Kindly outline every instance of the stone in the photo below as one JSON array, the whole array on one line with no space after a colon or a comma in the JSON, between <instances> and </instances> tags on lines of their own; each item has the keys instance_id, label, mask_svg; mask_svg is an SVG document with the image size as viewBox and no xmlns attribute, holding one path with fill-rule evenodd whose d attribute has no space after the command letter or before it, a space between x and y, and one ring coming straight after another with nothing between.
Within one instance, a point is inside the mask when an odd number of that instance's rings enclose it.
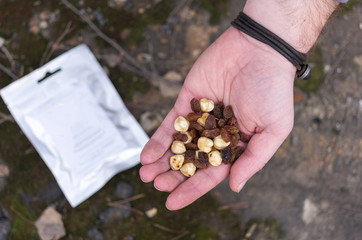
<instances>
[{"instance_id":1,"label":"stone","mask_svg":"<svg viewBox=\"0 0 362 240\"><path fill-rule=\"evenodd\" d=\"M178 95L181 90L182 86L182 84L178 83L171 82L167 81L161 81L160 80L159 85L160 92L162 96L176 99Z\"/></svg>"},{"instance_id":2,"label":"stone","mask_svg":"<svg viewBox=\"0 0 362 240\"><path fill-rule=\"evenodd\" d=\"M362 55L358 55L360 56L355 56L353 59L354 63L358 65L361 71L362 71Z\"/></svg>"},{"instance_id":3,"label":"stone","mask_svg":"<svg viewBox=\"0 0 362 240\"><path fill-rule=\"evenodd\" d=\"M99 216L98 214L97 222L99 223L106 224L112 220L116 220L115 219L119 220L130 217L131 211L130 209L115 207L107 207L107 208L100 212ZM123 204L122 205L130 207L132 205L128 202Z\"/></svg>"},{"instance_id":4,"label":"stone","mask_svg":"<svg viewBox=\"0 0 362 240\"><path fill-rule=\"evenodd\" d=\"M7 165L0 163L0 178L3 177L8 177L9 175L9 169Z\"/></svg>"},{"instance_id":5,"label":"stone","mask_svg":"<svg viewBox=\"0 0 362 240\"><path fill-rule=\"evenodd\" d=\"M1 37L0 38L0 48L4 45L5 41L5 39Z\"/></svg>"},{"instance_id":6,"label":"stone","mask_svg":"<svg viewBox=\"0 0 362 240\"><path fill-rule=\"evenodd\" d=\"M181 75L182 74L180 74L175 71L172 70L168 72L162 77L165 79L172 82L182 82L183 78Z\"/></svg>"},{"instance_id":7,"label":"stone","mask_svg":"<svg viewBox=\"0 0 362 240\"><path fill-rule=\"evenodd\" d=\"M45 189L40 192L37 197L38 197L39 200L43 202L52 202L56 200L62 196L63 194L59 186L55 180L51 180L48 184Z\"/></svg>"},{"instance_id":8,"label":"stone","mask_svg":"<svg viewBox=\"0 0 362 240\"><path fill-rule=\"evenodd\" d=\"M121 58L119 54L116 54L112 53L110 54L106 54L102 56L102 59L106 62L108 66L112 68L117 66L117 65L121 60Z\"/></svg>"},{"instance_id":9,"label":"stone","mask_svg":"<svg viewBox=\"0 0 362 240\"><path fill-rule=\"evenodd\" d=\"M158 113L150 112L146 112L142 114L140 118L140 123L142 127L147 133L151 133L154 130L159 127L163 120L162 116Z\"/></svg>"},{"instance_id":10,"label":"stone","mask_svg":"<svg viewBox=\"0 0 362 240\"><path fill-rule=\"evenodd\" d=\"M96 10L94 10L93 13L94 18L95 18L99 25L99 26L103 27L105 23L105 20L103 15L100 11Z\"/></svg>"},{"instance_id":11,"label":"stone","mask_svg":"<svg viewBox=\"0 0 362 240\"><path fill-rule=\"evenodd\" d=\"M210 36L211 32L204 26L192 24L186 29L185 50L191 53L191 54L194 59L198 57L201 53L204 50L209 46L210 42Z\"/></svg>"},{"instance_id":12,"label":"stone","mask_svg":"<svg viewBox=\"0 0 362 240\"><path fill-rule=\"evenodd\" d=\"M0 240L6 240L10 231L11 227L11 221L10 221L8 212L0 208Z\"/></svg>"},{"instance_id":13,"label":"stone","mask_svg":"<svg viewBox=\"0 0 362 240\"><path fill-rule=\"evenodd\" d=\"M36 229L37 227L38 234L41 240L56 240L61 238L66 235L66 234L62 220L62 216L51 206L48 206L50 207L46 208L40 217L35 223Z\"/></svg>"},{"instance_id":14,"label":"stone","mask_svg":"<svg viewBox=\"0 0 362 240\"><path fill-rule=\"evenodd\" d=\"M124 199L131 197L133 193L133 186L128 183L123 181L119 181L121 182L118 182L115 188L114 194L119 198Z\"/></svg>"},{"instance_id":15,"label":"stone","mask_svg":"<svg viewBox=\"0 0 362 240\"><path fill-rule=\"evenodd\" d=\"M156 216L158 211L157 208L152 208L146 211L145 212L145 213L148 218L152 218Z\"/></svg>"},{"instance_id":16,"label":"stone","mask_svg":"<svg viewBox=\"0 0 362 240\"><path fill-rule=\"evenodd\" d=\"M315 219L319 212L319 210L317 206L311 200L307 198L308 199L305 199L303 207L302 219L305 224L309 224L310 223Z\"/></svg>"},{"instance_id":17,"label":"stone","mask_svg":"<svg viewBox=\"0 0 362 240\"><path fill-rule=\"evenodd\" d=\"M137 55L137 60L141 63L150 63L152 60L152 56L149 54L145 53L141 53Z\"/></svg>"},{"instance_id":18,"label":"stone","mask_svg":"<svg viewBox=\"0 0 362 240\"><path fill-rule=\"evenodd\" d=\"M95 228L90 229L87 233L88 237L95 240L104 240L104 237L102 232L98 229L94 227Z\"/></svg>"}]
</instances>

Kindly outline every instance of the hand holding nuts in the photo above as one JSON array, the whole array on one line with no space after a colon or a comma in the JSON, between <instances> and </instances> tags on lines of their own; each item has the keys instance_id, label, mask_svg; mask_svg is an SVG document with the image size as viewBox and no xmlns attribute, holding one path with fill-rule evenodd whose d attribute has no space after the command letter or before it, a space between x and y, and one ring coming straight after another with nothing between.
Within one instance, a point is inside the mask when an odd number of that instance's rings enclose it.
<instances>
[{"instance_id":1,"label":"hand holding nuts","mask_svg":"<svg viewBox=\"0 0 362 240\"><path fill-rule=\"evenodd\" d=\"M177 117L174 123L174 127L177 133L173 134L174 141L171 146L171 150L175 155L171 156L170 161L170 166L172 170L178 170L186 176L189 177L193 176L198 168L207 168L209 164L213 166L219 166L222 162L227 163L233 163L243 153L244 149L238 145L239 141L248 142L251 137L241 132L237 126L237 121L230 105L225 107L223 103L219 102L215 104L212 100L202 98L200 101L193 97L190 103L193 112L189 113L186 118L182 116Z\"/></svg>"}]
</instances>

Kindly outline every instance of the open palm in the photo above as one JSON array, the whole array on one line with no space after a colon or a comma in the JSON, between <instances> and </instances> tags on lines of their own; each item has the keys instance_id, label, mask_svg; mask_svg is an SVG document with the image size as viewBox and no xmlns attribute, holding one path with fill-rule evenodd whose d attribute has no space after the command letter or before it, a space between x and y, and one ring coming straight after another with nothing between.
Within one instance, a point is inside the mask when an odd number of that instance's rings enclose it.
<instances>
[{"instance_id":1,"label":"open palm","mask_svg":"<svg viewBox=\"0 0 362 240\"><path fill-rule=\"evenodd\" d=\"M188 75L174 107L167 116L159 128L146 145L141 155L141 161L144 166L140 170L141 179L145 182L154 181L155 188L161 191L171 192L165 205L172 210L176 210L185 207L213 188L230 174L230 186L233 191L239 192L247 180L265 165L288 135L293 125L293 84L295 69L289 62L271 48L245 35L233 28L229 28L226 32L201 55L192 68ZM174 120L180 115L185 116L191 111L190 100L194 97L198 99L207 98L215 102L222 101L226 105L232 105L240 130L252 136L244 152L232 166L223 164L217 167L210 166L206 169L199 169L192 178L187 178L179 171L170 170L169 159L172 154L169 149L172 142L172 134L176 132L173 127Z\"/></svg>"}]
</instances>

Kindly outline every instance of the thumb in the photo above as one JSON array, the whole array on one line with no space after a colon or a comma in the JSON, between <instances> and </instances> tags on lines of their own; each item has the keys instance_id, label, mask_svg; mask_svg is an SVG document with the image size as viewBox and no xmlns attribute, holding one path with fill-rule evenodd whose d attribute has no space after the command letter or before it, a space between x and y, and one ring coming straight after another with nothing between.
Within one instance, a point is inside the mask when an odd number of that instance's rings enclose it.
<instances>
[{"instance_id":1,"label":"thumb","mask_svg":"<svg viewBox=\"0 0 362 240\"><path fill-rule=\"evenodd\" d=\"M230 172L230 179L229 183L232 190L236 192L240 192L240 191L247 181L257 172L262 169L265 165L270 159L286 138L287 134L281 136L277 136L265 130L254 135L251 139L245 151L237 161L233 165Z\"/></svg>"}]
</instances>

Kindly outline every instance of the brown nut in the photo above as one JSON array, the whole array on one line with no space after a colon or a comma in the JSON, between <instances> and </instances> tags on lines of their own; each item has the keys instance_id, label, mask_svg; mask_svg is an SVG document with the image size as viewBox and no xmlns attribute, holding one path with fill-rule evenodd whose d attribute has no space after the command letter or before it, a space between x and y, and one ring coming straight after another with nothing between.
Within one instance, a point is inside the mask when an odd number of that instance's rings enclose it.
<instances>
[{"instance_id":1,"label":"brown nut","mask_svg":"<svg viewBox=\"0 0 362 240\"><path fill-rule=\"evenodd\" d=\"M203 125L202 127L198 122L195 122L191 121L190 124L190 128L191 130L194 129L197 131L202 132L204 129Z\"/></svg>"},{"instance_id":2,"label":"brown nut","mask_svg":"<svg viewBox=\"0 0 362 240\"><path fill-rule=\"evenodd\" d=\"M221 150L229 146L230 144L230 142L225 142L221 136L220 134L219 136L215 137L214 140L214 147L219 150Z\"/></svg>"},{"instance_id":3,"label":"brown nut","mask_svg":"<svg viewBox=\"0 0 362 240\"><path fill-rule=\"evenodd\" d=\"M205 129L209 130L212 129L216 128L217 126L216 120L214 116L210 114L206 119L205 124Z\"/></svg>"},{"instance_id":4,"label":"brown nut","mask_svg":"<svg viewBox=\"0 0 362 240\"><path fill-rule=\"evenodd\" d=\"M193 139L190 133L188 132L182 132L182 134L186 135L186 137L187 139L182 142L185 144L191 143L192 139Z\"/></svg>"},{"instance_id":5,"label":"brown nut","mask_svg":"<svg viewBox=\"0 0 362 240\"><path fill-rule=\"evenodd\" d=\"M174 155L170 157L170 165L172 170L179 170L182 166L184 162L184 156L182 155Z\"/></svg>"},{"instance_id":6,"label":"brown nut","mask_svg":"<svg viewBox=\"0 0 362 240\"><path fill-rule=\"evenodd\" d=\"M214 144L212 140L208 138L204 137L200 137L198 140L197 145L200 151L205 152L207 153L211 151Z\"/></svg>"},{"instance_id":7,"label":"brown nut","mask_svg":"<svg viewBox=\"0 0 362 240\"><path fill-rule=\"evenodd\" d=\"M198 148L196 144L192 143L189 143L185 145L186 149L189 150L194 150L194 151L198 150Z\"/></svg>"},{"instance_id":8,"label":"brown nut","mask_svg":"<svg viewBox=\"0 0 362 240\"><path fill-rule=\"evenodd\" d=\"M205 112L211 112L214 108L214 102L211 100L205 98L201 98L203 99L200 99L200 106L202 111Z\"/></svg>"},{"instance_id":9,"label":"brown nut","mask_svg":"<svg viewBox=\"0 0 362 240\"><path fill-rule=\"evenodd\" d=\"M186 163L182 166L180 170L182 174L186 176L186 177L190 177L194 175L196 170L196 166L194 164L190 162L191 163Z\"/></svg>"},{"instance_id":10,"label":"brown nut","mask_svg":"<svg viewBox=\"0 0 362 240\"><path fill-rule=\"evenodd\" d=\"M225 149L221 150L221 155L222 159L225 163L229 163L231 161L232 157L232 151L230 147L226 147L228 148L223 148Z\"/></svg>"},{"instance_id":11,"label":"brown nut","mask_svg":"<svg viewBox=\"0 0 362 240\"><path fill-rule=\"evenodd\" d=\"M223 114L224 104L221 102L219 102L215 104L213 111L214 116L219 119L222 119L223 118Z\"/></svg>"},{"instance_id":12,"label":"brown nut","mask_svg":"<svg viewBox=\"0 0 362 240\"><path fill-rule=\"evenodd\" d=\"M203 113L201 118L198 119L197 122L198 123L203 127L205 127L205 123L207 118L208 118L210 114L208 113Z\"/></svg>"},{"instance_id":13,"label":"brown nut","mask_svg":"<svg viewBox=\"0 0 362 240\"><path fill-rule=\"evenodd\" d=\"M214 138L220 135L220 129L216 128L214 129L208 130L204 130L201 135L201 136L209 138Z\"/></svg>"},{"instance_id":14,"label":"brown nut","mask_svg":"<svg viewBox=\"0 0 362 240\"><path fill-rule=\"evenodd\" d=\"M226 120L234 116L232 108L229 104L228 106L225 107L223 111L223 116L225 120L226 118Z\"/></svg>"},{"instance_id":15,"label":"brown nut","mask_svg":"<svg viewBox=\"0 0 362 240\"><path fill-rule=\"evenodd\" d=\"M202 113L200 112L201 113L196 113L192 112L188 114L186 118L188 121L197 121L198 118L202 117Z\"/></svg>"},{"instance_id":16,"label":"brown nut","mask_svg":"<svg viewBox=\"0 0 362 240\"><path fill-rule=\"evenodd\" d=\"M186 148L183 142L179 141L176 140L175 142L174 140L171 146L171 149L172 153L177 154L182 154L186 152Z\"/></svg>"},{"instance_id":17,"label":"brown nut","mask_svg":"<svg viewBox=\"0 0 362 240\"><path fill-rule=\"evenodd\" d=\"M177 131L184 132L188 130L189 126L189 121L182 116L178 116L180 117L177 117L174 123L174 127Z\"/></svg>"},{"instance_id":18,"label":"brown nut","mask_svg":"<svg viewBox=\"0 0 362 240\"><path fill-rule=\"evenodd\" d=\"M190 103L191 105L191 109L196 113L201 113L202 111L201 112L200 102L195 98L193 98Z\"/></svg>"},{"instance_id":19,"label":"brown nut","mask_svg":"<svg viewBox=\"0 0 362 240\"><path fill-rule=\"evenodd\" d=\"M221 153L220 152L216 150L217 151L212 151L208 154L209 162L210 164L214 166L218 166L221 165L222 161Z\"/></svg>"},{"instance_id":20,"label":"brown nut","mask_svg":"<svg viewBox=\"0 0 362 240\"><path fill-rule=\"evenodd\" d=\"M185 133L177 132L173 134L173 140L176 140L184 142L188 140L188 137Z\"/></svg>"}]
</instances>

